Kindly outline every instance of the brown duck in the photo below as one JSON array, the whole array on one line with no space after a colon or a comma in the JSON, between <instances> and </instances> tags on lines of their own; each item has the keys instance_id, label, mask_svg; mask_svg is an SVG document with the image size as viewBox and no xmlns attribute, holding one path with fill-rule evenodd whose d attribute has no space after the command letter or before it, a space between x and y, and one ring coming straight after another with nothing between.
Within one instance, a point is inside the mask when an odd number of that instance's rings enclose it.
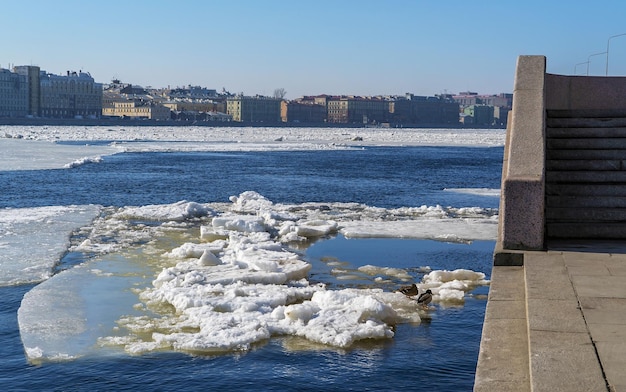
<instances>
[{"instance_id":1,"label":"brown duck","mask_svg":"<svg viewBox=\"0 0 626 392\"><path fill-rule=\"evenodd\" d=\"M403 286L401 287L397 290L396 291L410 297L414 296L418 294L418 289L416 285L417 284L413 284L409 286Z\"/></svg>"},{"instance_id":2,"label":"brown duck","mask_svg":"<svg viewBox=\"0 0 626 392\"><path fill-rule=\"evenodd\" d=\"M425 306L429 304L432 300L432 291L429 289L427 289L424 293L420 294L417 300L418 303L423 305Z\"/></svg>"}]
</instances>

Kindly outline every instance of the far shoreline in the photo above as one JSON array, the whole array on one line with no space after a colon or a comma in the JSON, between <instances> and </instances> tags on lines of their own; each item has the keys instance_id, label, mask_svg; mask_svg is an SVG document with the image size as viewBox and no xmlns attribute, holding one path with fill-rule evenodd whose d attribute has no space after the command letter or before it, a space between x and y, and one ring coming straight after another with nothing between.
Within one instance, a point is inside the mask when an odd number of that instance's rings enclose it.
<instances>
[{"instance_id":1,"label":"far shoreline","mask_svg":"<svg viewBox=\"0 0 626 392\"><path fill-rule=\"evenodd\" d=\"M252 127L277 128L335 128L392 129L399 128L422 129L506 129L501 126L476 126L460 124L397 124L369 125L354 123L304 123L300 122L296 123L277 122L273 123L254 122L190 121L168 120L133 119L108 118L86 119L29 118L0 118L0 126L122 126L148 126L153 127L157 126L170 127Z\"/></svg>"}]
</instances>

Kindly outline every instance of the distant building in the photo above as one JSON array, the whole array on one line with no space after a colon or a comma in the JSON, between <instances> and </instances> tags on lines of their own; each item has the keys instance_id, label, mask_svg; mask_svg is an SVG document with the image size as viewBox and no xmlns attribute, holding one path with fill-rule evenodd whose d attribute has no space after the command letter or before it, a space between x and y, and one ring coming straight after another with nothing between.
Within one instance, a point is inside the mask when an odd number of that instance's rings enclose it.
<instances>
[{"instance_id":1,"label":"distant building","mask_svg":"<svg viewBox=\"0 0 626 392\"><path fill-rule=\"evenodd\" d=\"M148 93L146 89L141 86L129 84L124 86L120 86L119 91L120 94L131 95L147 95Z\"/></svg>"},{"instance_id":2,"label":"distant building","mask_svg":"<svg viewBox=\"0 0 626 392\"><path fill-rule=\"evenodd\" d=\"M494 125L504 128L506 128L508 121L508 115L511 110L511 108L503 107L496 106L495 108L494 106Z\"/></svg>"},{"instance_id":3,"label":"distant building","mask_svg":"<svg viewBox=\"0 0 626 392\"><path fill-rule=\"evenodd\" d=\"M468 123L470 120L466 117L471 117L471 124L478 126L492 126L494 123L494 107L489 105L471 105L466 107L463 112L465 116L465 123Z\"/></svg>"},{"instance_id":4,"label":"distant building","mask_svg":"<svg viewBox=\"0 0 626 392\"><path fill-rule=\"evenodd\" d=\"M68 71L66 75L56 75L40 71L40 114L42 117L61 118L93 118L100 117L102 110L102 84L96 83L89 73Z\"/></svg>"},{"instance_id":5,"label":"distant building","mask_svg":"<svg viewBox=\"0 0 626 392\"><path fill-rule=\"evenodd\" d=\"M340 97L328 97L327 102L327 121L330 123L359 123L364 124L383 123L389 121L389 100L378 97L342 96Z\"/></svg>"},{"instance_id":6,"label":"distant building","mask_svg":"<svg viewBox=\"0 0 626 392\"><path fill-rule=\"evenodd\" d=\"M416 96L408 93L403 97L396 97L390 104L390 112L392 115L392 122L395 124L420 125L428 126L447 125L453 126L459 124L459 104L449 97L443 96Z\"/></svg>"},{"instance_id":7,"label":"distant building","mask_svg":"<svg viewBox=\"0 0 626 392\"><path fill-rule=\"evenodd\" d=\"M28 90L28 80L27 76L12 72L10 70L0 68L0 117L25 117L28 113L29 101Z\"/></svg>"},{"instance_id":8,"label":"distant building","mask_svg":"<svg viewBox=\"0 0 626 392\"><path fill-rule=\"evenodd\" d=\"M190 111L171 111L171 118L174 120L191 122L195 123L200 122L228 122L232 121L232 116L225 113L212 111L208 112Z\"/></svg>"},{"instance_id":9,"label":"distant building","mask_svg":"<svg viewBox=\"0 0 626 392\"><path fill-rule=\"evenodd\" d=\"M231 116L234 122L253 122L276 123L281 122L281 103L282 99L259 96L247 96L240 95L228 98L226 101L227 114Z\"/></svg>"},{"instance_id":10,"label":"distant building","mask_svg":"<svg viewBox=\"0 0 626 392\"><path fill-rule=\"evenodd\" d=\"M469 116L471 118L465 118L462 122L467 125L471 124L479 126L493 126L506 127L508 114L512 107L513 94L503 93L495 95L480 95L474 92L462 92L457 95L453 96L454 100L459 103L463 118ZM491 108L492 122L488 124L483 122L484 113L488 109L477 109L481 111L478 115L478 120L473 113L472 106L485 106Z\"/></svg>"},{"instance_id":11,"label":"distant building","mask_svg":"<svg viewBox=\"0 0 626 392\"><path fill-rule=\"evenodd\" d=\"M169 107L171 111L185 111L208 112L222 112L222 113L226 111L226 106L223 102L218 102L199 100L170 100L162 102L163 106Z\"/></svg>"},{"instance_id":12,"label":"distant building","mask_svg":"<svg viewBox=\"0 0 626 392\"><path fill-rule=\"evenodd\" d=\"M36 66L16 66L13 70L18 74L26 76L28 84L28 114L32 116L36 117L41 115L40 110L41 97L40 88L40 67Z\"/></svg>"},{"instance_id":13,"label":"distant building","mask_svg":"<svg viewBox=\"0 0 626 392\"><path fill-rule=\"evenodd\" d=\"M180 99L203 100L210 100L218 98L217 90L213 89L210 89L199 86L192 86L190 85L185 88L179 87L168 91L164 94L171 99Z\"/></svg>"},{"instance_id":14,"label":"distant building","mask_svg":"<svg viewBox=\"0 0 626 392\"><path fill-rule=\"evenodd\" d=\"M162 105L150 101L132 100L121 101L117 100L109 103L104 107L102 109L102 116L111 117L116 117L134 119L169 120L170 118L170 109Z\"/></svg>"},{"instance_id":15,"label":"distant building","mask_svg":"<svg viewBox=\"0 0 626 392\"><path fill-rule=\"evenodd\" d=\"M327 113L326 105L321 103L317 103L313 97L305 97L291 101L285 101L281 102L281 118L283 122L298 123L322 123L326 121Z\"/></svg>"}]
</instances>

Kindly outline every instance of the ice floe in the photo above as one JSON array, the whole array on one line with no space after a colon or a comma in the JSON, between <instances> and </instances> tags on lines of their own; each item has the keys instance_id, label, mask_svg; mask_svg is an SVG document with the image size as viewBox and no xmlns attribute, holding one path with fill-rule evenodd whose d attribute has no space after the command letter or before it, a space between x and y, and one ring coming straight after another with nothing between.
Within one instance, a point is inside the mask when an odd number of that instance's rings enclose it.
<instances>
[{"instance_id":1,"label":"ice floe","mask_svg":"<svg viewBox=\"0 0 626 392\"><path fill-rule=\"evenodd\" d=\"M258 193L250 191L232 197L230 204L181 202L173 204L107 209L94 221L87 239L71 248L96 254L91 261L58 274L32 289L25 297L19 310L18 319L27 355L31 361L67 359L93 354L99 350L123 350L133 355L158 350L173 350L208 353L246 350L275 336L297 336L316 343L344 348L364 339L388 339L394 337L394 325L407 322L419 323L425 311L416 301L401 294L375 287L332 289L309 280L310 265L292 245L339 233L349 227L356 212L364 219L371 221L370 228L396 221L395 237L404 232L403 225L428 226L441 219L446 222L444 231L468 241L485 236L481 229L473 236L467 227L485 225L497 228L493 211L476 209L449 211L440 207L388 210L351 203L324 204L310 203L291 205L275 204ZM462 303L467 292L480 285L489 284L483 273L468 270L432 271L424 267L424 278L417 285L423 290L430 288L434 294L433 304ZM375 279L409 280L412 276L403 268L364 266L355 271ZM116 299L112 310L111 296Z\"/></svg>"},{"instance_id":2,"label":"ice floe","mask_svg":"<svg viewBox=\"0 0 626 392\"><path fill-rule=\"evenodd\" d=\"M38 282L46 279L52 276L53 269L70 245L70 235L82 227L89 225L100 212L101 206L88 205L84 206L60 206L14 209L0 209L0 286L5 286Z\"/></svg>"}]
</instances>

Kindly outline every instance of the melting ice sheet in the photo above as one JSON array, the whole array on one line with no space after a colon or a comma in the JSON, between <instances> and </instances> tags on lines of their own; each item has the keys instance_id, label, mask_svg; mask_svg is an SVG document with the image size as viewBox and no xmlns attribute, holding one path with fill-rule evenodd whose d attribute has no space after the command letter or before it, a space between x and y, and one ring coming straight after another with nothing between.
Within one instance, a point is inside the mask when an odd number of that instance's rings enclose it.
<instances>
[{"instance_id":1,"label":"melting ice sheet","mask_svg":"<svg viewBox=\"0 0 626 392\"><path fill-rule=\"evenodd\" d=\"M0 137L0 171L11 170L34 170L60 168L69 168L90 162L99 162L101 156L117 153L123 150L112 146L96 145L98 146L82 145L64 145L43 141L39 141L3 138Z\"/></svg>"},{"instance_id":2,"label":"melting ice sheet","mask_svg":"<svg viewBox=\"0 0 626 392\"><path fill-rule=\"evenodd\" d=\"M297 249L304 249L313 239L338 233L380 236L375 227L386 227L386 232L399 238L413 232L413 238L431 238L434 230L414 230L418 227L437 225L437 236L463 242L478 239L494 239L497 227L496 211L488 209L455 209L436 207L406 208L390 210L349 203L309 203L294 205L275 204L255 192L245 192L226 203L203 204L186 202L164 205L104 209L87 238L70 250L92 255L84 264L55 275L26 294L18 313L19 326L26 352L30 361L59 360L112 352L142 353L158 350L173 350L193 353L221 352L245 350L274 336L297 336L316 344L345 348L362 339L388 339L394 336L393 325L406 322L418 323L425 313L416 302L400 294L373 287L331 290L321 284L310 283L308 274L311 267ZM465 294L476 286L488 284L483 273L469 270L430 271L417 283L422 291L430 287L434 294L433 303L463 303ZM412 284L411 275L399 268L362 266L358 273L403 284Z\"/></svg>"},{"instance_id":3,"label":"melting ice sheet","mask_svg":"<svg viewBox=\"0 0 626 392\"><path fill-rule=\"evenodd\" d=\"M47 207L16 209L0 209L0 286L4 286L37 282L47 279L52 275L52 269L69 247L69 240L72 232L90 223L100 212L99 206L88 205L84 206Z\"/></svg>"}]
</instances>

